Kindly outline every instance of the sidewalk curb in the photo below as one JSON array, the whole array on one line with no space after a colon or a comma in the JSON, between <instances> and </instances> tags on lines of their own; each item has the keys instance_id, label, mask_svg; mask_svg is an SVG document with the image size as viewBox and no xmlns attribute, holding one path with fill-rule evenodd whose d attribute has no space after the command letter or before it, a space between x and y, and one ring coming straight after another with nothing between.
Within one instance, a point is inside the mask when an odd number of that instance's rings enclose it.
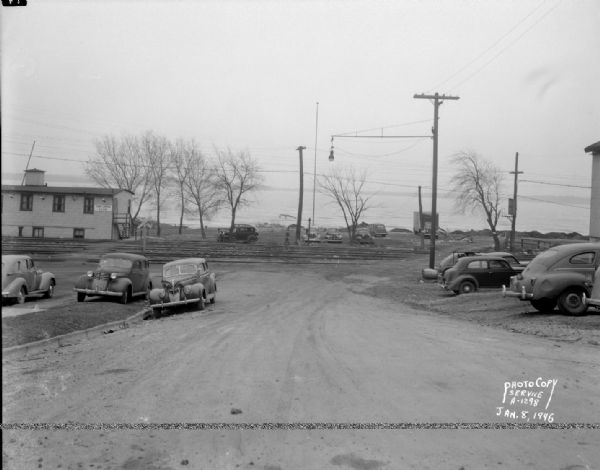
<instances>
[{"instance_id":1,"label":"sidewalk curb","mask_svg":"<svg viewBox=\"0 0 600 470\"><path fill-rule=\"evenodd\" d=\"M129 323L135 323L143 319L143 315L149 310L145 308L125 319L111 322L89 328L84 330L80 330L46 339L2 349L2 358L3 360L10 356L21 354L25 355L34 353L46 348L53 346L60 348L71 345L73 340L82 339L90 339L93 337L101 335L105 330L113 328L117 331L119 329L124 329L129 328Z\"/></svg>"}]
</instances>

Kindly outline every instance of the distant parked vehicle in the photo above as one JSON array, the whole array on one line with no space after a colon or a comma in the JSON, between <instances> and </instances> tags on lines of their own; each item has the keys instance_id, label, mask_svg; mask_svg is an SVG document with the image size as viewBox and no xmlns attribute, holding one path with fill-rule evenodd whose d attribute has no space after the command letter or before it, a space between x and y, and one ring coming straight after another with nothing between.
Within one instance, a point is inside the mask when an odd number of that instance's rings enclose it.
<instances>
[{"instance_id":1,"label":"distant parked vehicle","mask_svg":"<svg viewBox=\"0 0 600 470\"><path fill-rule=\"evenodd\" d=\"M365 228L358 228L355 233L354 240L356 243L363 244L373 244L375 243L373 238L371 235L369 230Z\"/></svg>"},{"instance_id":2,"label":"distant parked vehicle","mask_svg":"<svg viewBox=\"0 0 600 470\"><path fill-rule=\"evenodd\" d=\"M50 298L53 296L56 283L54 274L49 272L45 272L35 266L33 259L26 255L2 255L2 303L15 302L23 305L27 297L42 295L46 298Z\"/></svg>"},{"instance_id":3,"label":"distant parked vehicle","mask_svg":"<svg viewBox=\"0 0 600 470\"><path fill-rule=\"evenodd\" d=\"M229 229L218 229L217 241L222 242L234 241L251 242L256 242L258 239L258 233L255 227L251 225L245 224L235 224L233 232L231 234Z\"/></svg>"},{"instance_id":4,"label":"distant parked vehicle","mask_svg":"<svg viewBox=\"0 0 600 470\"><path fill-rule=\"evenodd\" d=\"M479 256L468 256L460 258L454 266L446 270L443 275L440 275L440 283L442 287L457 294L462 294L471 293L483 287L500 287L509 281L511 276L515 275L517 271L511 267L505 259L497 256L477 255Z\"/></svg>"},{"instance_id":5,"label":"distant parked vehicle","mask_svg":"<svg viewBox=\"0 0 600 470\"><path fill-rule=\"evenodd\" d=\"M121 303L125 304L135 297L145 297L152 288L148 259L142 255L126 253L110 253L102 256L96 268L81 276L76 282L74 289L77 293L77 302L83 302L87 296L95 296L118 297Z\"/></svg>"},{"instance_id":6,"label":"distant parked vehicle","mask_svg":"<svg viewBox=\"0 0 600 470\"><path fill-rule=\"evenodd\" d=\"M374 237L386 237L388 233L387 232L385 225L380 223L375 223L377 224L370 224L369 226L369 230L370 234Z\"/></svg>"},{"instance_id":7,"label":"distant parked vehicle","mask_svg":"<svg viewBox=\"0 0 600 470\"><path fill-rule=\"evenodd\" d=\"M326 242L331 243L342 243L343 239L343 236L339 229L335 228L329 228L326 232L324 238Z\"/></svg>"},{"instance_id":8,"label":"distant parked vehicle","mask_svg":"<svg viewBox=\"0 0 600 470\"><path fill-rule=\"evenodd\" d=\"M600 243L577 243L556 246L544 251L533 259L522 272L511 278L509 283L503 286L503 296L516 297L523 301L530 301L532 306L540 312L552 311L557 305L562 313L573 315L581 315L585 313L588 305L583 299L590 297L591 292L594 281L594 274L600 265Z\"/></svg>"},{"instance_id":9,"label":"distant parked vehicle","mask_svg":"<svg viewBox=\"0 0 600 470\"><path fill-rule=\"evenodd\" d=\"M306 232L303 236L303 238L304 242L308 244L315 243L320 243L321 241L320 235L318 233L315 229L310 229L310 230Z\"/></svg>"},{"instance_id":10,"label":"distant parked vehicle","mask_svg":"<svg viewBox=\"0 0 600 470\"><path fill-rule=\"evenodd\" d=\"M163 267L162 286L151 290L149 296L150 305L152 309L172 308L191 304L196 305L199 310L203 310L206 302L215 303L217 287L215 274L209 271L208 264L204 258L185 258L166 263Z\"/></svg>"}]
</instances>

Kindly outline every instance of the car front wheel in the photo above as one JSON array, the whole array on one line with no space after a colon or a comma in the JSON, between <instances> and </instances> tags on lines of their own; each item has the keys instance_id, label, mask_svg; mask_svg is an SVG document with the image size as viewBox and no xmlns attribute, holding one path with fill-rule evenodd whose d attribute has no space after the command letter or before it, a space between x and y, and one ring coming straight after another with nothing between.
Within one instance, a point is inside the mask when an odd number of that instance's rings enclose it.
<instances>
[{"instance_id":1,"label":"car front wheel","mask_svg":"<svg viewBox=\"0 0 600 470\"><path fill-rule=\"evenodd\" d=\"M19 304L23 304L25 303L26 295L26 291L25 287L21 287L18 294L17 299L17 303Z\"/></svg>"},{"instance_id":2,"label":"car front wheel","mask_svg":"<svg viewBox=\"0 0 600 470\"><path fill-rule=\"evenodd\" d=\"M54 294L54 290L55 286L54 281L51 281L49 286L47 290L44 295L45 298L52 298Z\"/></svg>"},{"instance_id":3,"label":"car front wheel","mask_svg":"<svg viewBox=\"0 0 600 470\"><path fill-rule=\"evenodd\" d=\"M120 298L120 303L123 304L127 304L129 300L129 289L125 289L122 294Z\"/></svg>"},{"instance_id":4,"label":"car front wheel","mask_svg":"<svg viewBox=\"0 0 600 470\"><path fill-rule=\"evenodd\" d=\"M576 289L566 289L560 296L558 300L558 306L560 311L565 314L577 316L585 314L587 310L587 306L583 300L583 291Z\"/></svg>"},{"instance_id":5,"label":"car front wheel","mask_svg":"<svg viewBox=\"0 0 600 470\"><path fill-rule=\"evenodd\" d=\"M459 292L462 294L466 294L474 292L476 288L475 284L471 281L462 281L459 287Z\"/></svg>"},{"instance_id":6,"label":"car front wheel","mask_svg":"<svg viewBox=\"0 0 600 470\"><path fill-rule=\"evenodd\" d=\"M85 299L87 294L79 292L77 294L77 301L79 302L83 302Z\"/></svg>"}]
</instances>

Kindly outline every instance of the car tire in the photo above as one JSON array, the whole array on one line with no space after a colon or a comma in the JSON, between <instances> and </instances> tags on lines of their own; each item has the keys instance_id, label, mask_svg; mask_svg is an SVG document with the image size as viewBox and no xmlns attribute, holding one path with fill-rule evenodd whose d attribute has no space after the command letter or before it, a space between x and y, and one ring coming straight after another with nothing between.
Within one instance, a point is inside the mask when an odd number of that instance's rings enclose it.
<instances>
[{"instance_id":1,"label":"car tire","mask_svg":"<svg viewBox=\"0 0 600 470\"><path fill-rule=\"evenodd\" d=\"M471 281L464 281L460 283L459 288L459 293L463 294L467 294L472 293L476 291L476 285Z\"/></svg>"},{"instance_id":2,"label":"car tire","mask_svg":"<svg viewBox=\"0 0 600 470\"><path fill-rule=\"evenodd\" d=\"M44 298L52 298L54 294L55 282L51 280L48 288L44 295Z\"/></svg>"},{"instance_id":3,"label":"car tire","mask_svg":"<svg viewBox=\"0 0 600 470\"><path fill-rule=\"evenodd\" d=\"M26 295L26 291L25 287L21 287L17 296L16 301L19 304L23 304L25 303Z\"/></svg>"},{"instance_id":4,"label":"car tire","mask_svg":"<svg viewBox=\"0 0 600 470\"><path fill-rule=\"evenodd\" d=\"M553 311L557 303L555 299L543 298L542 299L532 300L530 302L534 309L542 313L549 312Z\"/></svg>"},{"instance_id":5,"label":"car tire","mask_svg":"<svg viewBox=\"0 0 600 470\"><path fill-rule=\"evenodd\" d=\"M78 292L77 295L77 302L84 302L85 298L86 298L86 294L84 293Z\"/></svg>"},{"instance_id":6,"label":"car tire","mask_svg":"<svg viewBox=\"0 0 600 470\"><path fill-rule=\"evenodd\" d=\"M120 298L120 303L123 304L127 304L129 300L129 288L126 288L123 292Z\"/></svg>"},{"instance_id":7,"label":"car tire","mask_svg":"<svg viewBox=\"0 0 600 470\"><path fill-rule=\"evenodd\" d=\"M587 310L587 306L583 300L583 291L579 289L569 288L560 295L558 299L558 306L560 311L565 314L576 316L584 315Z\"/></svg>"}]
</instances>

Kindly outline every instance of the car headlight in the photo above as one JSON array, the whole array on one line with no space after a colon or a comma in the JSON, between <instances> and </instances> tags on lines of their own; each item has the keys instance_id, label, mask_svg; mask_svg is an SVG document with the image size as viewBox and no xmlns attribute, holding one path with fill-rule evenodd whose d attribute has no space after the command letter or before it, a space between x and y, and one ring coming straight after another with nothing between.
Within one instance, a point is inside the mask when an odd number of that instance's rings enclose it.
<instances>
[{"instance_id":1,"label":"car headlight","mask_svg":"<svg viewBox=\"0 0 600 470\"><path fill-rule=\"evenodd\" d=\"M117 277L117 273L111 273L110 278L111 280L115 280Z\"/></svg>"},{"instance_id":2,"label":"car headlight","mask_svg":"<svg viewBox=\"0 0 600 470\"><path fill-rule=\"evenodd\" d=\"M160 299L164 299L165 297L165 293L164 291L160 291L159 296Z\"/></svg>"},{"instance_id":3,"label":"car headlight","mask_svg":"<svg viewBox=\"0 0 600 470\"><path fill-rule=\"evenodd\" d=\"M92 271L88 271L87 274L88 277L93 277L93 273Z\"/></svg>"},{"instance_id":4,"label":"car headlight","mask_svg":"<svg viewBox=\"0 0 600 470\"><path fill-rule=\"evenodd\" d=\"M192 287L190 285L186 285L183 290L184 294L189 295L192 291Z\"/></svg>"}]
</instances>

